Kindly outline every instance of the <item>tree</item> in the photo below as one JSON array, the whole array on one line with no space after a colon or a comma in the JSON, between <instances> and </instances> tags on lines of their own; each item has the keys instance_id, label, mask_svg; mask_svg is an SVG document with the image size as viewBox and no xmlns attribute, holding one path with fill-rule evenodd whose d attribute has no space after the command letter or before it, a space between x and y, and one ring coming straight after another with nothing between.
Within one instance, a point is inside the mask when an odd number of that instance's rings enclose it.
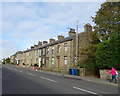
<instances>
[{"instance_id":1,"label":"tree","mask_svg":"<svg viewBox=\"0 0 120 96\"><path fill-rule=\"evenodd\" d=\"M98 77L99 75L99 71L96 64L96 57L95 53L96 53L97 46L99 43L100 42L98 38L97 37L95 32L88 32L87 36L88 38L89 44L86 46L80 49L80 58L81 58L79 62L78 62L80 67L84 67L86 71L85 74L86 75L93 75Z\"/></svg>"},{"instance_id":2,"label":"tree","mask_svg":"<svg viewBox=\"0 0 120 96\"><path fill-rule=\"evenodd\" d=\"M98 36L101 41L102 41L99 45L96 52L96 64L97 64L99 68L106 69L106 68L108 69L112 67L114 67L118 69L120 68L120 56L119 58L120 50L120 31L119 27L120 23L120 9L119 11L120 6L120 2L107 2L103 3L95 16L96 17L92 17L94 22L96 23L96 26L93 28L95 28L95 32Z\"/></svg>"},{"instance_id":3,"label":"tree","mask_svg":"<svg viewBox=\"0 0 120 96\"><path fill-rule=\"evenodd\" d=\"M5 64L6 63L5 59L6 58L2 59L2 64Z\"/></svg>"},{"instance_id":4,"label":"tree","mask_svg":"<svg viewBox=\"0 0 120 96\"><path fill-rule=\"evenodd\" d=\"M10 58L8 58L10 57L6 58L5 62L6 60L6 63L10 63Z\"/></svg>"},{"instance_id":5,"label":"tree","mask_svg":"<svg viewBox=\"0 0 120 96\"><path fill-rule=\"evenodd\" d=\"M101 7L97 12L95 16L96 17L92 17L94 23L95 21L96 25L95 28L94 26L95 31L98 35L101 40L103 41L107 40L114 34L118 34L120 33L119 29L120 30L118 26L119 26L120 22L120 16L119 18L120 14L120 9L119 11L120 6L120 2L106 2L102 4Z\"/></svg>"},{"instance_id":6,"label":"tree","mask_svg":"<svg viewBox=\"0 0 120 96\"><path fill-rule=\"evenodd\" d=\"M115 67L116 69L120 69L120 36L119 34L117 38L113 37L115 36L111 37L111 39L109 40L107 40L101 43L98 48L96 52L96 63L100 69L110 69L111 67Z\"/></svg>"}]
</instances>

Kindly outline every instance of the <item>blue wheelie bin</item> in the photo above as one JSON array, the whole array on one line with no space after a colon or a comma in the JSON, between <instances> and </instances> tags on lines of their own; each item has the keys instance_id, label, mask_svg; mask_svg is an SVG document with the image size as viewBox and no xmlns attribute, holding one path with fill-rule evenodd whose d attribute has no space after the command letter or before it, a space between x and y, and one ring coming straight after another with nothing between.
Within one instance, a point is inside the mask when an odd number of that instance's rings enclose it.
<instances>
[{"instance_id":1,"label":"blue wheelie bin","mask_svg":"<svg viewBox=\"0 0 120 96\"><path fill-rule=\"evenodd\" d=\"M74 75L75 75L76 71L76 69L71 69L71 74Z\"/></svg>"}]
</instances>

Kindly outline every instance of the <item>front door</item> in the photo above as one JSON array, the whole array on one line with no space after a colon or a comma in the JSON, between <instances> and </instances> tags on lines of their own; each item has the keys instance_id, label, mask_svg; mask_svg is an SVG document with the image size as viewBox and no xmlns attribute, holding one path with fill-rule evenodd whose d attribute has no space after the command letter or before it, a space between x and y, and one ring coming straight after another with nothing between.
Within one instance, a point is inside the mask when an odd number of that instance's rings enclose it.
<instances>
[{"instance_id":1,"label":"front door","mask_svg":"<svg viewBox=\"0 0 120 96\"><path fill-rule=\"evenodd\" d=\"M58 57L58 70L60 67L60 57Z\"/></svg>"},{"instance_id":2,"label":"front door","mask_svg":"<svg viewBox=\"0 0 120 96\"><path fill-rule=\"evenodd\" d=\"M41 67L41 58L39 58L39 67Z\"/></svg>"}]
</instances>

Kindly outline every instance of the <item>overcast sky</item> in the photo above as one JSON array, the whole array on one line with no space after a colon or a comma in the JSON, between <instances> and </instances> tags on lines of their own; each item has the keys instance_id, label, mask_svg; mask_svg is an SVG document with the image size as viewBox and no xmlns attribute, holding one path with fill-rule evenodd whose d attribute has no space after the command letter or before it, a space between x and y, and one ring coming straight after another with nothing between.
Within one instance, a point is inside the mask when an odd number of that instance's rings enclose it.
<instances>
[{"instance_id":1,"label":"overcast sky","mask_svg":"<svg viewBox=\"0 0 120 96\"><path fill-rule=\"evenodd\" d=\"M99 2L53 2L24 2L26 0L21 0L22 2L18 1L20 2L15 2L15 0L11 0L13 2L7 2L8 0L5 1L3 0L5 2L1 2L0 5L1 6L0 9L2 12L0 16L0 22L2 22L2 24L0 24L0 28L2 28L2 35L0 32L0 38L2 42L0 42L0 46L3 46L0 49L2 53L2 57L0 57L0 59L8 57L13 54L17 51L21 51L25 50L31 46L38 43L38 41L45 41L43 40L49 41L49 38L53 38L57 39L57 36L60 35L64 35L66 38L68 35L69 27L74 28L76 28L76 21L79 20L79 33L84 31L83 28L85 23L90 23L91 25L95 25L94 24L92 21L91 16L95 16L96 12L100 7L100 5L105 1ZM91 0L87 0L89 1ZM98 0L100 1L102 0Z\"/></svg>"}]
</instances>

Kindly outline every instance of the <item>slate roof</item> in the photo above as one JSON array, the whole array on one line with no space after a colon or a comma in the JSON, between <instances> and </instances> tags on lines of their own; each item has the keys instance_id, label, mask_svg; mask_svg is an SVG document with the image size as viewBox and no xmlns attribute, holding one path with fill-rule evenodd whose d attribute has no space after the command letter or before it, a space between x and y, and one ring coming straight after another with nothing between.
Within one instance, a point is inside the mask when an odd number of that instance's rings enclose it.
<instances>
[{"instance_id":1,"label":"slate roof","mask_svg":"<svg viewBox=\"0 0 120 96\"><path fill-rule=\"evenodd\" d=\"M63 38L64 39L60 39L54 42L45 44L46 45L42 45L36 48L30 49L23 51L21 52L28 52L28 51L40 49L50 46L61 43L68 41L69 41L73 40L76 36L77 35L72 35L74 36ZM78 34L80 34L84 33L82 32L80 33Z\"/></svg>"},{"instance_id":2,"label":"slate roof","mask_svg":"<svg viewBox=\"0 0 120 96\"><path fill-rule=\"evenodd\" d=\"M60 39L54 42L50 43L40 46L37 48L35 49L40 49L44 48L48 46L50 46L64 42L73 40L74 39L76 35L73 36L64 38L65 39Z\"/></svg>"}]
</instances>

